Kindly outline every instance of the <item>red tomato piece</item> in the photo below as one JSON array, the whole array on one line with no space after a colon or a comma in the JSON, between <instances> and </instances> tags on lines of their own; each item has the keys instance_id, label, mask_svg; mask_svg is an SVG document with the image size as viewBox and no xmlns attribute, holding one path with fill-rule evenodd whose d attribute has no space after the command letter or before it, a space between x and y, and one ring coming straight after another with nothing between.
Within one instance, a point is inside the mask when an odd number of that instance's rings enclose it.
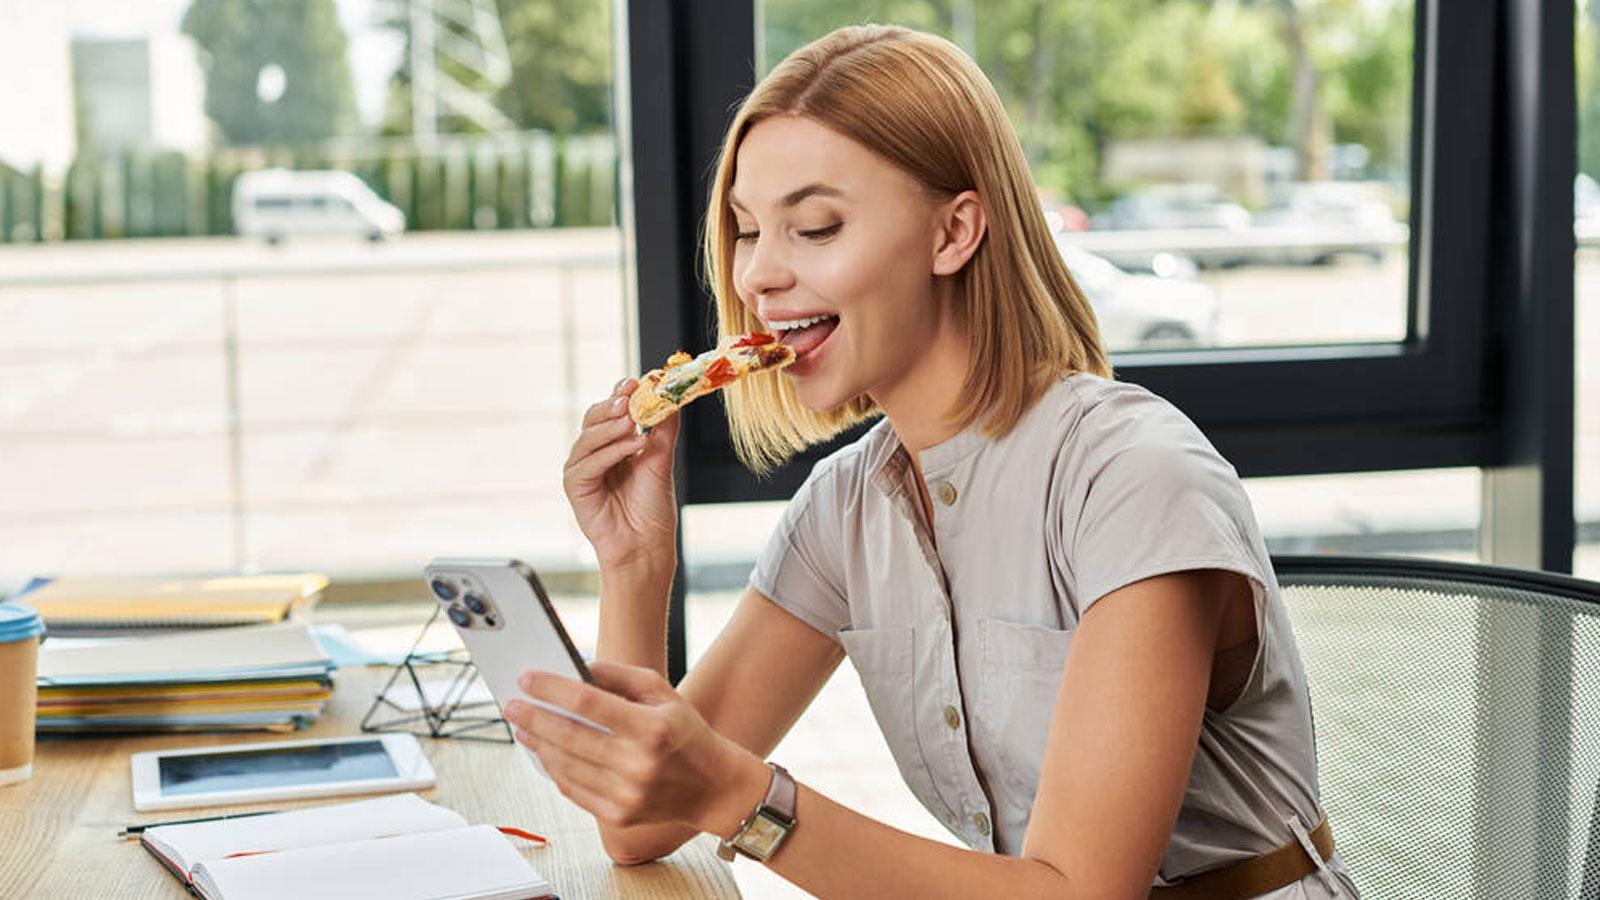
<instances>
[{"instance_id":1,"label":"red tomato piece","mask_svg":"<svg viewBox=\"0 0 1600 900\"><path fill-rule=\"evenodd\" d=\"M710 387L716 388L734 380L735 375L733 366L727 358L721 357L712 362L707 368L703 377Z\"/></svg>"},{"instance_id":2,"label":"red tomato piece","mask_svg":"<svg viewBox=\"0 0 1600 900\"><path fill-rule=\"evenodd\" d=\"M774 342L776 339L773 335L765 333L753 333L742 337L732 345L734 348L745 347L760 346Z\"/></svg>"}]
</instances>

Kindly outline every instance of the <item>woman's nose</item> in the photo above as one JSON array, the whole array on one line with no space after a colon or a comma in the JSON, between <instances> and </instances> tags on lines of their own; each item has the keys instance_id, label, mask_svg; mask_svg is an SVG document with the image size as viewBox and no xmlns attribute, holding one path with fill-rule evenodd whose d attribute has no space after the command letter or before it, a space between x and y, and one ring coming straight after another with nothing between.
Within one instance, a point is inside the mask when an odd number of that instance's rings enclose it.
<instances>
[{"instance_id":1,"label":"woman's nose","mask_svg":"<svg viewBox=\"0 0 1600 900\"><path fill-rule=\"evenodd\" d=\"M738 278L740 291L749 296L765 296L792 286L795 274L772 242L758 238L753 247L748 251Z\"/></svg>"}]
</instances>

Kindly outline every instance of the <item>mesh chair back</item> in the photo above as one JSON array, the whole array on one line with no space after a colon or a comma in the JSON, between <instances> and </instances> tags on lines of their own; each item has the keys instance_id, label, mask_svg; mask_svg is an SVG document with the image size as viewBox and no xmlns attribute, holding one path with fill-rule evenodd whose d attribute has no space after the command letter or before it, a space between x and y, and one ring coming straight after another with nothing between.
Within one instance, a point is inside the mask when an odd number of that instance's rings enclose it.
<instances>
[{"instance_id":1,"label":"mesh chair back","mask_svg":"<svg viewBox=\"0 0 1600 900\"><path fill-rule=\"evenodd\" d=\"M1600 781L1600 585L1541 573L1427 561L1325 557L1277 557L1274 563L1307 672L1316 727L1321 792L1341 855L1367 898L1493 898L1499 900L1600 897L1600 824L1595 807Z\"/></svg>"}]
</instances>

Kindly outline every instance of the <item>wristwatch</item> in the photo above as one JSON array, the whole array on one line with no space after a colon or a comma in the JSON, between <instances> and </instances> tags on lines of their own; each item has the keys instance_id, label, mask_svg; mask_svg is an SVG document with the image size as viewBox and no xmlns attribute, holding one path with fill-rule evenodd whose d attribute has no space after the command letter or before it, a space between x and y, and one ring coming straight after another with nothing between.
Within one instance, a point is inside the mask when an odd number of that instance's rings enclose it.
<instances>
[{"instance_id":1,"label":"wristwatch","mask_svg":"<svg viewBox=\"0 0 1600 900\"><path fill-rule=\"evenodd\" d=\"M732 838L720 841L718 855L724 860L733 861L736 851L760 861L766 861L773 856L796 825L795 813L797 790L793 777L781 766L768 761L772 776L765 798L750 816L746 818Z\"/></svg>"}]
</instances>

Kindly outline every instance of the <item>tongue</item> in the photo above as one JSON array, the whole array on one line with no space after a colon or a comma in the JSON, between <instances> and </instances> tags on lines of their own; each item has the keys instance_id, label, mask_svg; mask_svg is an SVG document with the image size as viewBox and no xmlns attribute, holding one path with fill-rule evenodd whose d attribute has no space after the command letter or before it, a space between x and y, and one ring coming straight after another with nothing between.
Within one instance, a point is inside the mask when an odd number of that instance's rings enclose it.
<instances>
[{"instance_id":1,"label":"tongue","mask_svg":"<svg viewBox=\"0 0 1600 900\"><path fill-rule=\"evenodd\" d=\"M785 331L781 338L781 342L791 347L795 352L797 356L803 355L813 349L825 340L832 332L838 324L838 318L831 318L802 329Z\"/></svg>"}]
</instances>

